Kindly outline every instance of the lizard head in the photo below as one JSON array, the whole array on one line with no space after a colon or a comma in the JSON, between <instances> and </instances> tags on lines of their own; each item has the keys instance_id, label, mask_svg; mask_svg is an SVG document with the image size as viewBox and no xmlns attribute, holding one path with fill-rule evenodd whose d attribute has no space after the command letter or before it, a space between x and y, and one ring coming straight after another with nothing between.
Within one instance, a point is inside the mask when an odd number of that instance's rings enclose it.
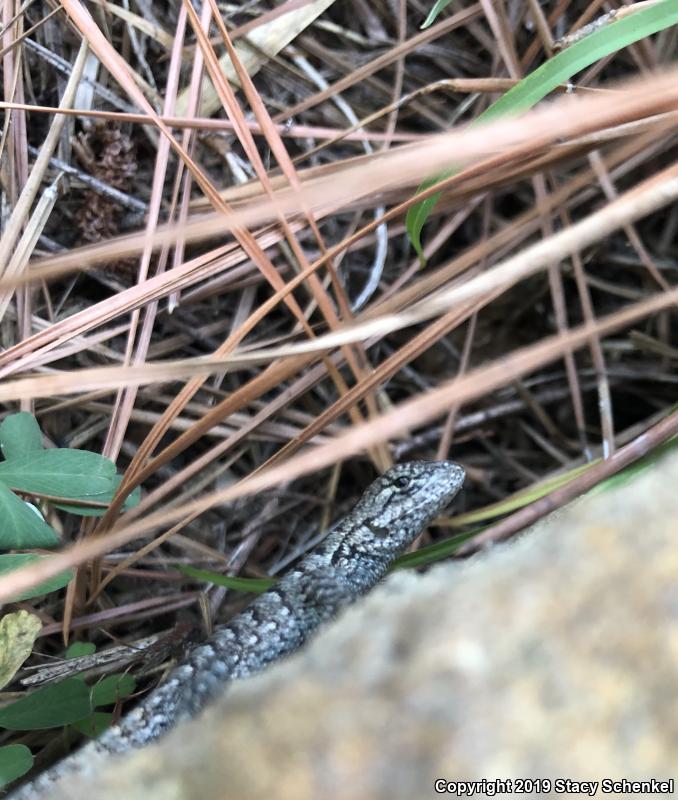
<instances>
[{"instance_id":1,"label":"lizard head","mask_svg":"<svg viewBox=\"0 0 678 800\"><path fill-rule=\"evenodd\" d=\"M445 509L463 485L465 473L461 466L451 461L434 462L410 462L397 465L387 471L373 482L354 509L352 530L347 538L351 539L350 544L356 551L392 559L407 548L429 523Z\"/></svg>"}]
</instances>

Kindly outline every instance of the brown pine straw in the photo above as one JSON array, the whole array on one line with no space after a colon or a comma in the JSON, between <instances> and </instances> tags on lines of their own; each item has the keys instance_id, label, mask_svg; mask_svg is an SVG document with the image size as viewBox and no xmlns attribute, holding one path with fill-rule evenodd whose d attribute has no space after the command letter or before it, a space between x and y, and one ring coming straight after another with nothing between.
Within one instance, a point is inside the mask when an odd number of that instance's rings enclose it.
<instances>
[{"instance_id":1,"label":"brown pine straw","mask_svg":"<svg viewBox=\"0 0 678 800\"><path fill-rule=\"evenodd\" d=\"M154 247L172 244L179 238L192 242L275 219L280 213L297 214L301 203L319 214L334 211L361 198L372 197L394 188L415 185L431 175L485 158L484 168L499 167L548 147L557 146L571 137L579 137L646 118L678 110L678 68L651 77L625 82L603 96L581 97L563 96L518 118L503 119L491 123L428 137L424 140L370 156L364 156L335 164L321 176L302 181L302 191L279 188L273 201L260 195L240 207L230 206L229 212L202 214L181 228L160 225L153 238ZM76 269L82 269L106 259L129 257L143 250L146 236L143 232L117 238L102 245L81 248L31 264L31 280L45 279ZM411 199L407 205L438 192L437 186ZM21 284L24 280L0 280L0 289ZM674 125L670 117L656 120L660 129ZM281 187L281 179L271 179L274 186ZM330 250L322 263L337 253ZM396 211L390 211L385 218L393 217Z\"/></svg>"},{"instance_id":2,"label":"brown pine straw","mask_svg":"<svg viewBox=\"0 0 678 800\"><path fill-rule=\"evenodd\" d=\"M250 496L281 483L309 474L365 451L370 446L387 440L405 429L418 427L446 414L452 404L465 403L558 359L564 350L577 348L586 344L591 336L604 336L678 302L678 289L673 289L603 318L594 324L582 325L566 334L549 337L536 344L520 349L513 354L447 382L436 388L399 405L380 417L355 427L326 444L308 448L292 458L245 479L234 485L167 512L157 512L127 526L123 522L101 537L76 544L60 553L11 573L0 581L0 602L6 602L14 596L67 569L83 563L188 515L196 516L217 505L230 502L240 497ZM602 463L619 469L644 454L643 438L655 445L678 432L678 412L660 424L661 440L647 431L635 449L629 445L619 450L615 461L610 460ZM600 471L611 467L599 466ZM604 472L606 477L614 472Z\"/></svg>"}]
</instances>

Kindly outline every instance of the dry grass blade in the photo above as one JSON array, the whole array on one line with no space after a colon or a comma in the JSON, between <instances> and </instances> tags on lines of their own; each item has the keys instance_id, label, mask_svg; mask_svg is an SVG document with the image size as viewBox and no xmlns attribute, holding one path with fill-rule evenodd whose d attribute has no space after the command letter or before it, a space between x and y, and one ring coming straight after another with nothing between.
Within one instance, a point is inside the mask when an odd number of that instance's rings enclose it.
<instances>
[{"instance_id":1,"label":"dry grass blade","mask_svg":"<svg viewBox=\"0 0 678 800\"><path fill-rule=\"evenodd\" d=\"M572 251L589 245L622 226L678 199L678 165L664 171L584 220L542 241L502 264L458 286L439 292L407 310L361 322L310 341L280 348L207 358L202 363L194 360L186 364L150 365L93 370L88 374L80 373L75 381L72 376L29 378L9 383L0 388L0 401L42 396L71 391L91 391L105 386L109 388L172 380L196 373L207 374L232 365L266 363L274 359L326 351L331 348L365 340L370 337L384 335L425 320L500 289L505 290L552 262L560 260ZM284 290L288 292L306 276L303 272Z\"/></svg>"},{"instance_id":2,"label":"dry grass blade","mask_svg":"<svg viewBox=\"0 0 678 800\"><path fill-rule=\"evenodd\" d=\"M26 222L30 208L36 196L48 165L49 160L56 146L65 122L65 117L56 115L28 180L25 184L21 194L4 229L0 244L0 277L13 277L18 268L7 270L7 265L16 245L22 228ZM65 89L61 104L65 109L72 105L81 75L87 53L87 47L83 44L80 49L72 71L71 78ZM5 291L0 302L3 314L10 297Z\"/></svg>"},{"instance_id":3,"label":"dry grass blade","mask_svg":"<svg viewBox=\"0 0 678 800\"><path fill-rule=\"evenodd\" d=\"M291 7L287 12L249 30L245 39L234 46L239 60L250 76L255 75L267 60L274 56L312 23L332 4L333 0L314 0L297 7ZM201 116L210 116L220 107L221 103L212 83L205 80L201 91L202 99L200 110ZM218 62L219 71L227 81L238 85L238 77L229 54L225 54ZM188 95L184 93L178 98L177 109L180 114L186 109Z\"/></svg>"},{"instance_id":4,"label":"dry grass blade","mask_svg":"<svg viewBox=\"0 0 678 800\"><path fill-rule=\"evenodd\" d=\"M306 206L323 215L361 199L389 191L396 186L412 186L427 175L443 170L453 162L458 165L479 160L484 172L512 158L517 159L568 138L625 123L629 119L675 110L678 100L674 72L654 79L650 82L636 82L603 99L590 97L577 100L566 97L554 102L549 108L527 114L524 121L500 121L477 129L441 135L423 144L412 144L373 157L353 159L339 172L335 166L327 176L306 180L302 197ZM299 194L292 190L276 191L275 202L265 199L249 201L246 207L231 211L227 219L220 215L203 215L180 232L185 241L197 241L240 226L257 224L275 219L280 213L293 214L299 211ZM45 277L66 268L81 267L110 257L113 252L126 256L136 253L143 245L145 236L139 235L72 255L51 258L45 262ZM177 229L168 229L155 237L155 247L176 240ZM447 185L453 186L469 179L474 173L466 172L448 179ZM657 121L658 133L672 125L671 119Z\"/></svg>"},{"instance_id":5,"label":"dry grass blade","mask_svg":"<svg viewBox=\"0 0 678 800\"><path fill-rule=\"evenodd\" d=\"M450 402L465 402L505 384L506 380L526 374L560 356L564 349L582 347L592 335L603 336L657 311L678 303L678 288L638 304L625 311L616 313L592 326L587 325L541 342L487 367L474 370L392 410L379 418L354 428L328 444L315 447L245 480L236 486L227 488L169 512L158 512L147 516L144 520L111 532L90 542L80 544L44 562L18 570L0 583L0 602L56 574L189 515L196 517L214 506L263 491L280 483L309 474L338 461L360 453L373 444L396 435L404 427L416 427L446 412Z\"/></svg>"}]
</instances>

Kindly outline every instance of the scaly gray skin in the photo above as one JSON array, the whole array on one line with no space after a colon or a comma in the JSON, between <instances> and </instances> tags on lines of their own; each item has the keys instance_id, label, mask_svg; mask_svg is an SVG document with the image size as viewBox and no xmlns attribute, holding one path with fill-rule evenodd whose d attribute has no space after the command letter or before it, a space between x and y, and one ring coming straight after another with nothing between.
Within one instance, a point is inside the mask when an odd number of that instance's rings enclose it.
<instances>
[{"instance_id":1,"label":"scaly gray skin","mask_svg":"<svg viewBox=\"0 0 678 800\"><path fill-rule=\"evenodd\" d=\"M233 680L259 672L268 664L296 650L322 623L369 590L383 577L394 559L408 547L431 521L444 510L462 486L465 474L459 464L445 462L411 462L395 466L371 484L353 510L332 528L325 540L274 587L261 595L245 610L225 625L218 627L207 641L194 647L160 687L153 691L117 725L112 726L97 739L65 759L13 794L9 800L26 800L39 797L65 775L96 770L102 758L146 745L160 737L182 720L194 717Z\"/></svg>"}]
</instances>

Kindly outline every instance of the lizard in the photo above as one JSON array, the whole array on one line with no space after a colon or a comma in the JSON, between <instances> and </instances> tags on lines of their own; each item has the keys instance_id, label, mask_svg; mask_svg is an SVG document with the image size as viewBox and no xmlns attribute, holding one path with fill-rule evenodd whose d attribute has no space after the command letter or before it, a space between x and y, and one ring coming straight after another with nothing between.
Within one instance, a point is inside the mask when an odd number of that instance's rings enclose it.
<instances>
[{"instance_id":1,"label":"lizard","mask_svg":"<svg viewBox=\"0 0 678 800\"><path fill-rule=\"evenodd\" d=\"M48 795L51 787L64 776L91 772L105 759L147 745L161 737L183 720L193 718L227 687L231 681L257 673L272 662L298 649L320 626L376 585L383 578L391 564L449 504L464 483L464 468L451 461L402 463L388 470L368 487L352 511L331 527L323 541L279 581L229 622L216 627L206 641L194 645L161 685L154 690L122 719L95 739L11 794L8 800L31 800Z\"/></svg>"}]
</instances>

